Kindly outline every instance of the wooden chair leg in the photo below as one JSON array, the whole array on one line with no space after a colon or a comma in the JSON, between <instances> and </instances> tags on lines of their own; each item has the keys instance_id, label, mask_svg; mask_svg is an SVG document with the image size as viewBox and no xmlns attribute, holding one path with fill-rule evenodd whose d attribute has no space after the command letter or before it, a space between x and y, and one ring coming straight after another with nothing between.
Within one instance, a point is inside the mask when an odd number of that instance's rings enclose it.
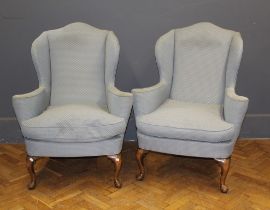
<instances>
[{"instance_id":1,"label":"wooden chair leg","mask_svg":"<svg viewBox=\"0 0 270 210\"><path fill-rule=\"evenodd\" d=\"M120 171L122 166L122 159L121 152L120 154L107 156L114 164L115 168L114 179L114 184L116 188L121 188L122 184L119 178Z\"/></svg>"},{"instance_id":2,"label":"wooden chair leg","mask_svg":"<svg viewBox=\"0 0 270 210\"><path fill-rule=\"evenodd\" d=\"M145 157L148 152L149 151L143 150L145 149L138 148L136 154L136 158L139 169L139 174L136 175L136 179L139 181L142 181L143 180L145 175L144 160Z\"/></svg>"},{"instance_id":3,"label":"wooden chair leg","mask_svg":"<svg viewBox=\"0 0 270 210\"><path fill-rule=\"evenodd\" d=\"M26 166L30 176L30 181L28 185L28 189L31 190L35 188L36 186L36 174L34 169L34 165L37 159L39 159L39 157L28 156L27 154L26 161Z\"/></svg>"},{"instance_id":4,"label":"wooden chair leg","mask_svg":"<svg viewBox=\"0 0 270 210\"><path fill-rule=\"evenodd\" d=\"M230 156L229 158L223 159L215 159L218 163L221 169L220 182L220 189L222 193L227 193L229 189L225 183L226 182L226 178L230 168L231 158Z\"/></svg>"}]
</instances>

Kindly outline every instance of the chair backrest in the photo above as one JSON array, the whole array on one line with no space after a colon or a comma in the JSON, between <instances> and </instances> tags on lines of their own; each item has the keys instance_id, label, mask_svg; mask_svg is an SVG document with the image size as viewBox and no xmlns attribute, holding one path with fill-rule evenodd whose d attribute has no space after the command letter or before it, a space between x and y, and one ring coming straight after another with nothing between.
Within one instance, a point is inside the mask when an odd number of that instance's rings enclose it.
<instances>
[{"instance_id":1,"label":"chair backrest","mask_svg":"<svg viewBox=\"0 0 270 210\"><path fill-rule=\"evenodd\" d=\"M223 104L224 92L226 84L226 72L229 66L228 65L229 60L229 56L231 49L231 44L236 33L239 37L239 33L221 28L210 23L200 23L180 29L176 29L164 35L165 36L173 38L173 57L171 61L172 70L168 73L171 75L171 91L170 96L172 99L190 102L204 103ZM241 57L236 61L232 62L240 62ZM242 46L240 42L239 46L242 51ZM167 46L171 45L168 40ZM155 52L158 56L161 53ZM155 48L158 50L163 50L160 48ZM156 44L161 45L161 42ZM236 70L237 71L239 66L237 66ZM168 72L168 69L164 70Z\"/></svg>"},{"instance_id":2,"label":"chair backrest","mask_svg":"<svg viewBox=\"0 0 270 210\"><path fill-rule=\"evenodd\" d=\"M73 23L62 28L45 32L38 38L34 42L32 46L32 55L34 63L38 73L40 84L46 86L50 95L50 105L59 105L75 103L80 103L87 104L94 103L102 106L106 106L106 87L110 81L114 83L115 70L118 61L119 51L119 47L118 40L112 32L105 30L101 30L83 23ZM110 78L106 78L106 71L113 71L108 73ZM106 43L110 41L116 43ZM107 58L111 54L112 58Z\"/></svg>"}]
</instances>

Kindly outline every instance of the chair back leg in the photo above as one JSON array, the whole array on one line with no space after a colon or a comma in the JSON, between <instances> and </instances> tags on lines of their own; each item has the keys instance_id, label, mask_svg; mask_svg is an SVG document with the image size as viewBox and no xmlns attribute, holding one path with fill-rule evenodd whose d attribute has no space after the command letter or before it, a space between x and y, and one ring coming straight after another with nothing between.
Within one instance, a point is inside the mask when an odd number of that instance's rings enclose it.
<instances>
[{"instance_id":1,"label":"chair back leg","mask_svg":"<svg viewBox=\"0 0 270 210\"><path fill-rule=\"evenodd\" d=\"M148 152L149 151L143 150L145 149L138 148L136 154L136 158L139 169L139 174L137 174L136 178L138 181L142 181L144 178L145 174L144 159L146 156Z\"/></svg>"}]
</instances>

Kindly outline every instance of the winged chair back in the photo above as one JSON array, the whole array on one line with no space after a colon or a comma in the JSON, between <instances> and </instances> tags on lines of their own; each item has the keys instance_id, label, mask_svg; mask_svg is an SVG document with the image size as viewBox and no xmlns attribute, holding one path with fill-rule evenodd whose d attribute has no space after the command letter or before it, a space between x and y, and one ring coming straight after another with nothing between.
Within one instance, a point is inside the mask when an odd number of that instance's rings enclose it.
<instances>
[{"instance_id":1,"label":"winged chair back","mask_svg":"<svg viewBox=\"0 0 270 210\"><path fill-rule=\"evenodd\" d=\"M239 33L221 28L210 23L199 23L191 26L179 29L175 29L162 36L158 41L156 45L156 56L161 78L168 86L167 90L170 98L177 100L188 102L216 104L222 104L224 100L225 87L234 87L237 73L242 53L242 40Z\"/></svg>"},{"instance_id":2,"label":"winged chair back","mask_svg":"<svg viewBox=\"0 0 270 210\"><path fill-rule=\"evenodd\" d=\"M164 35L157 41L155 50L158 67L160 74L160 82L150 87L139 89L133 89L134 102L133 104L136 120L138 143L139 147L136 154L137 161L140 171L136 178L141 181L145 175L145 171L143 161L147 151L155 151L169 154L210 158L214 158L219 164L221 168L220 181L220 190L224 193L228 192L228 188L225 183L230 165L230 159L234 146L239 134L244 117L248 107L248 98L242 96L238 96L235 92L235 86L237 74L242 54L243 44L240 34L230 30L223 29L210 23L200 23L180 29L175 29L170 31Z\"/></svg>"},{"instance_id":3,"label":"winged chair back","mask_svg":"<svg viewBox=\"0 0 270 210\"><path fill-rule=\"evenodd\" d=\"M12 96L12 103L25 140L27 156L27 167L30 177L29 189L34 189L36 185L35 162L39 157L70 157L101 156L105 155L112 160L115 166L114 181L115 187L121 187L119 176L122 162L121 153L124 135L132 106L133 98L131 93L121 91L114 86L116 69L118 61L120 47L117 39L112 31L102 30L83 23L73 23L61 28L44 32L33 42L31 51L40 86L35 90L28 93Z\"/></svg>"},{"instance_id":4,"label":"winged chair back","mask_svg":"<svg viewBox=\"0 0 270 210\"><path fill-rule=\"evenodd\" d=\"M74 23L61 28L44 32L33 42L32 49L32 56L38 75L40 86L44 86L51 105L59 105L76 103L77 104L86 104L93 103L103 107L107 105L106 96L106 89L110 84L114 84L115 72L118 60L119 52L119 46L118 41L113 32L105 30L101 30L83 23Z\"/></svg>"}]
</instances>

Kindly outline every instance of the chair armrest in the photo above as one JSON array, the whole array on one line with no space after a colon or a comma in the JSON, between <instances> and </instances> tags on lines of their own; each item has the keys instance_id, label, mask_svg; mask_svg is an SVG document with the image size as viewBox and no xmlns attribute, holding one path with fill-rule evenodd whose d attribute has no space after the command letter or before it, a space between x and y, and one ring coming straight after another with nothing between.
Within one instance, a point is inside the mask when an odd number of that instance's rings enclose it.
<instances>
[{"instance_id":1,"label":"chair armrest","mask_svg":"<svg viewBox=\"0 0 270 210\"><path fill-rule=\"evenodd\" d=\"M14 95L12 98L12 103L18 120L21 125L22 120L23 121L29 119L38 115L44 111L47 107L49 103L49 98L46 94L45 89L44 87L39 87L39 88L29 93L20 95Z\"/></svg>"},{"instance_id":2,"label":"chair armrest","mask_svg":"<svg viewBox=\"0 0 270 210\"><path fill-rule=\"evenodd\" d=\"M162 81L157 84L153 86L147 88L137 89L133 89L132 91L134 99L134 108L135 116L138 117L138 116L150 113L157 109L169 96L169 89L167 84L163 81Z\"/></svg>"},{"instance_id":3,"label":"chair armrest","mask_svg":"<svg viewBox=\"0 0 270 210\"><path fill-rule=\"evenodd\" d=\"M249 99L245 97L241 96L239 96L235 93L235 89L233 88L227 88L225 93L224 108L224 113L225 121L231 123L240 128L242 124L244 118L248 107Z\"/></svg>"},{"instance_id":4,"label":"chair armrest","mask_svg":"<svg viewBox=\"0 0 270 210\"><path fill-rule=\"evenodd\" d=\"M110 113L123 118L127 121L125 122L127 122L130 115L131 110L133 101L133 97L131 93L121 91L114 86L110 85L112 86L108 86L107 91L107 98L108 108Z\"/></svg>"}]
</instances>

